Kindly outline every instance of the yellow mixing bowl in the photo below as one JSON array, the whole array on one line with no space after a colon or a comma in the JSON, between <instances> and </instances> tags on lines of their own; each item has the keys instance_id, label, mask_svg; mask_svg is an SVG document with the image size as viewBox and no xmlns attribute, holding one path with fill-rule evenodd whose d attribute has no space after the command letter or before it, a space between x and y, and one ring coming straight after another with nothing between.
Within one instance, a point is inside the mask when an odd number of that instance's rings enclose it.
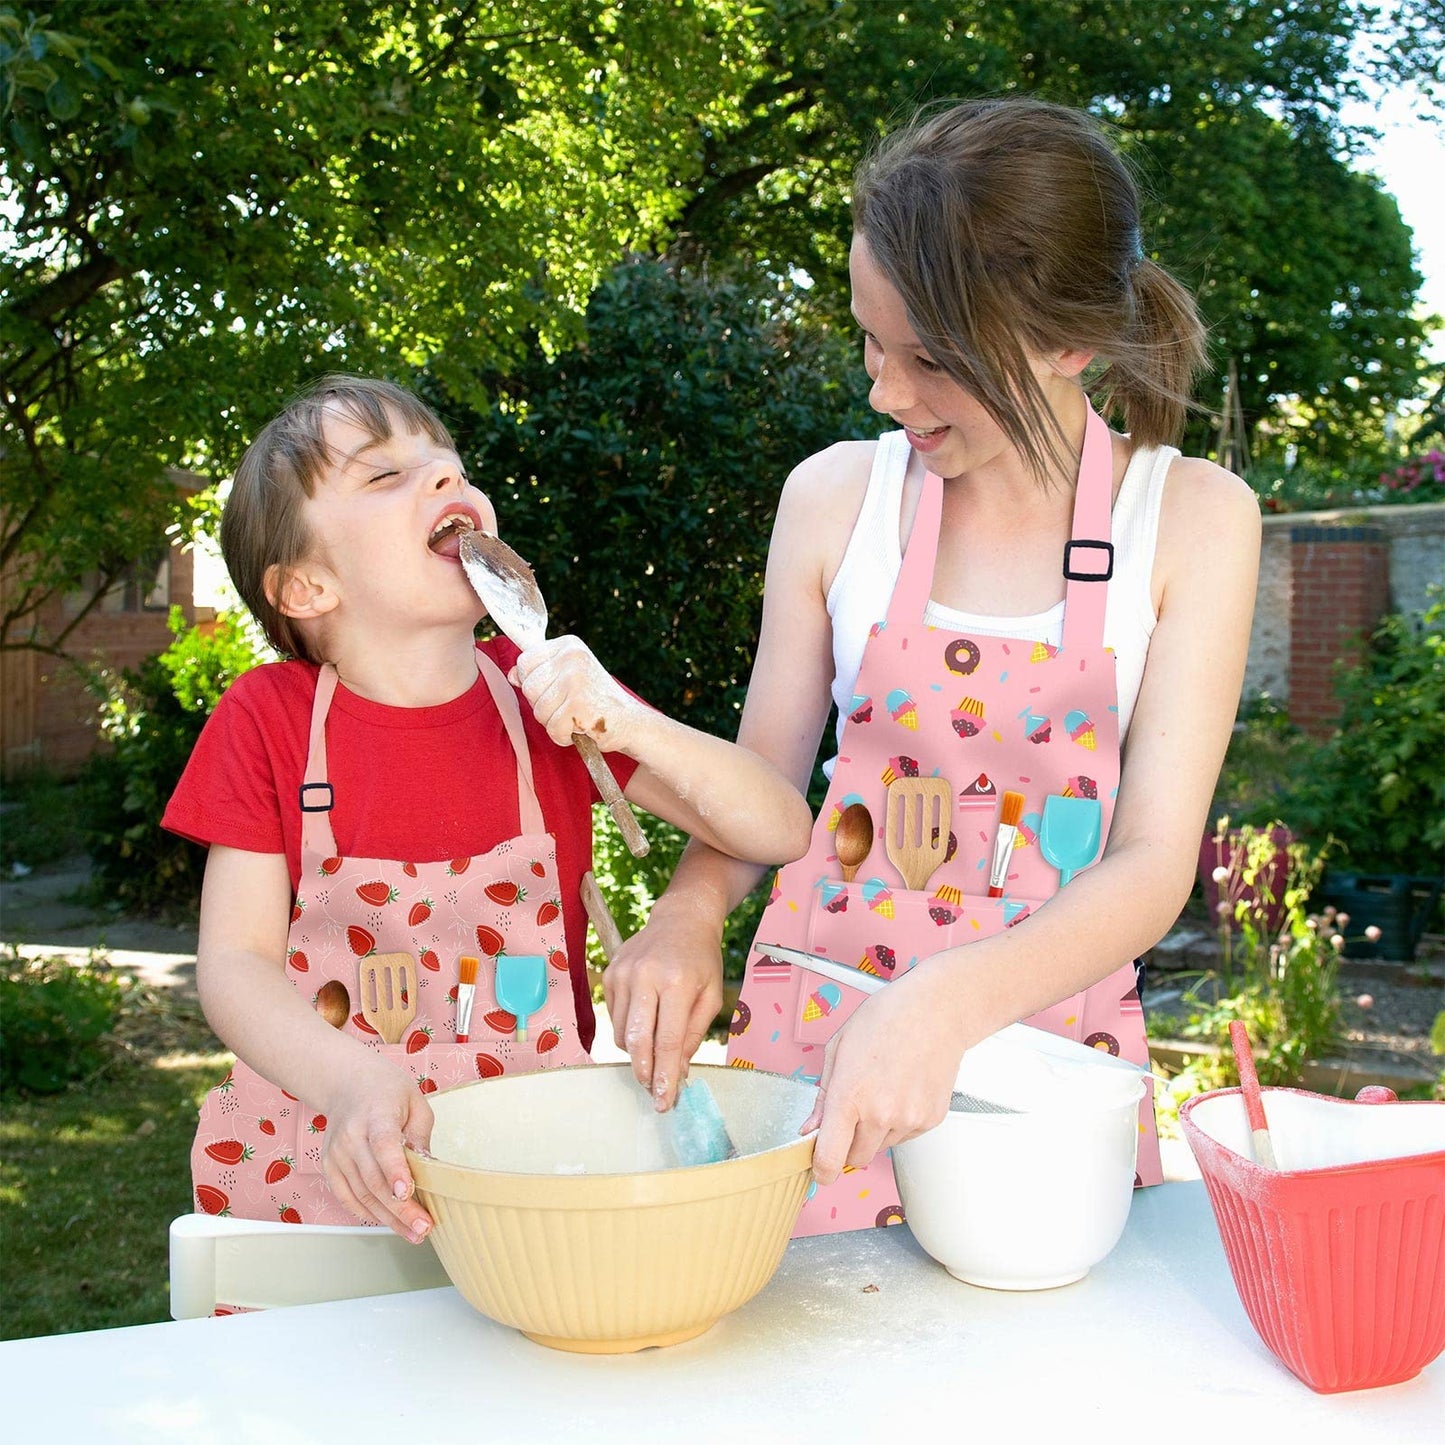
<instances>
[{"instance_id":1,"label":"yellow mixing bowl","mask_svg":"<svg viewBox=\"0 0 1445 1445\"><path fill-rule=\"evenodd\" d=\"M659 1116L625 1064L583 1066L485 1080L432 1095L435 1125L428 1155L407 1150L419 1199L435 1221L429 1238L458 1291L479 1311L549 1347L591 1353L616 1353L681 1342L698 1335L759 1292L777 1268L801 1208L810 1178L814 1137L797 1135L816 1098L813 1086L761 1071L694 1065L690 1077L708 1083L739 1154L735 1159L688 1168L669 1167L667 1120Z\"/></svg>"}]
</instances>

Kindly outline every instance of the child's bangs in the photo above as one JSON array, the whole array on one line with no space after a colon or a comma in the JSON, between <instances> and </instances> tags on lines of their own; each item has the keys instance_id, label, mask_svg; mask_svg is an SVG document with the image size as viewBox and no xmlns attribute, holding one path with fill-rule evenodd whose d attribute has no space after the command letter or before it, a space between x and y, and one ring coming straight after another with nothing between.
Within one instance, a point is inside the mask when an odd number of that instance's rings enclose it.
<instances>
[{"instance_id":1,"label":"child's bangs","mask_svg":"<svg viewBox=\"0 0 1445 1445\"><path fill-rule=\"evenodd\" d=\"M440 445L454 450L454 441L434 413L407 390L385 382L349 378L334 384L322 383L293 407L281 440L281 448L304 491L309 497L324 470L342 460L326 441L324 423L328 411L337 413L359 429L372 444L390 440L400 422L405 429L422 433Z\"/></svg>"}]
</instances>

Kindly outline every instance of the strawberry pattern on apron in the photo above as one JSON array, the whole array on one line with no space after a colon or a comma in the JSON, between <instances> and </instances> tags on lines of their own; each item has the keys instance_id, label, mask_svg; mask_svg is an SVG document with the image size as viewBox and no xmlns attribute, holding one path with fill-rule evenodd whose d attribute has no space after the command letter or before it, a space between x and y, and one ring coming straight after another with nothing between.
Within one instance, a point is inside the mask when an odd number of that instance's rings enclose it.
<instances>
[{"instance_id":1,"label":"strawberry pattern on apron","mask_svg":"<svg viewBox=\"0 0 1445 1445\"><path fill-rule=\"evenodd\" d=\"M1058 890L1060 873L1041 855L1039 833L1045 798L1051 794L1097 800L1103 851L1121 772L1114 657L1103 641L1107 581L1113 563L1110 530L1112 455L1108 427L1089 410L1069 544L1064 556L1065 604L1061 646L1020 638L958 635L922 622L932 583L941 515L942 481L929 473L886 618L870 630L830 786L805 857L780 869L754 940L730 1030L728 1063L817 1081L828 1042L868 995L769 956L762 944L796 948L890 980L936 952L993 935L1037 911ZM1093 986L1024 1021L1147 1066L1147 1045L1132 959ZM888 857L884 838L889 784L911 777L948 780L947 856L921 890L908 889ZM812 1187L795 1232L798 1236L901 1222L904 1217L887 1152L824 1188ZM833 841L842 809L858 801L869 807L876 839L852 883L843 881ZM1024 810L999 899L986 896L1003 793L1023 793ZM1162 1181L1151 1093L1141 1103L1137 1183Z\"/></svg>"},{"instance_id":2,"label":"strawberry pattern on apron","mask_svg":"<svg viewBox=\"0 0 1445 1445\"><path fill-rule=\"evenodd\" d=\"M322 986L335 979L346 988L352 1007L342 1031L404 1069L425 1093L504 1074L590 1062L580 1044L566 955L555 844L545 827L516 695L495 664L479 650L476 663L497 705L515 754L521 833L481 856L422 863L339 856L329 817L325 722L338 680L334 667L321 668L312 714L306 778L299 801L303 811L301 873L288 936L286 975L313 1007ZM323 1114L271 1084L240 1061L203 1102L191 1159L196 1207L207 1213L308 1224L362 1223L331 1194L319 1165L327 1122ZM364 1020L360 1003L360 967L366 956L405 951L415 962L416 1012L399 1044L386 1045ZM495 1000L496 958L501 955L539 955L547 960L546 1002L528 1019L525 1043L515 1040L516 1021ZM479 959L468 1043L455 1042L460 957Z\"/></svg>"}]
</instances>

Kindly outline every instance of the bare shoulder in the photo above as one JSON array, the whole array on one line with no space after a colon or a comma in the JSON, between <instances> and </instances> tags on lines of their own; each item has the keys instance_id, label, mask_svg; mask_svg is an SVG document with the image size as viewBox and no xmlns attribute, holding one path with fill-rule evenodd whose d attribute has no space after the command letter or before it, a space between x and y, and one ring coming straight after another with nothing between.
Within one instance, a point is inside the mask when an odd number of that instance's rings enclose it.
<instances>
[{"instance_id":1,"label":"bare shoulder","mask_svg":"<svg viewBox=\"0 0 1445 1445\"><path fill-rule=\"evenodd\" d=\"M1258 499L1245 481L1206 458L1179 456L1170 466L1164 494L1163 517L1176 525L1191 527L1198 525L1258 528L1260 517Z\"/></svg>"},{"instance_id":2,"label":"bare shoulder","mask_svg":"<svg viewBox=\"0 0 1445 1445\"><path fill-rule=\"evenodd\" d=\"M784 554L788 565L808 564L808 570L825 579L825 590L840 563L859 516L868 485L876 449L875 442L846 441L837 443L800 461L787 478L779 504L773 542L774 557Z\"/></svg>"},{"instance_id":3,"label":"bare shoulder","mask_svg":"<svg viewBox=\"0 0 1445 1445\"><path fill-rule=\"evenodd\" d=\"M844 510L850 497L856 500L852 510L855 517L870 475L877 446L875 441L840 441L806 458L793 469L785 484L783 498L784 504L808 507L822 505Z\"/></svg>"},{"instance_id":4,"label":"bare shoulder","mask_svg":"<svg viewBox=\"0 0 1445 1445\"><path fill-rule=\"evenodd\" d=\"M1170 465L1161 506L1158 547L1159 560L1185 567L1237 558L1242 567L1252 566L1257 558L1261 533L1261 513L1257 496L1241 478L1205 458L1180 456Z\"/></svg>"}]
</instances>

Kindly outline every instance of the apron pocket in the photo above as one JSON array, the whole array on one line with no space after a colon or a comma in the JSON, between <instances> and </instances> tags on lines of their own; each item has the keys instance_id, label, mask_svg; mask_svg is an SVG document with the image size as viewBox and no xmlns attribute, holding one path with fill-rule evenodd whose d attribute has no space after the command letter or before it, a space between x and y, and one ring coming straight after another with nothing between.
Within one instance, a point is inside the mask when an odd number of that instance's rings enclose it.
<instances>
[{"instance_id":1,"label":"apron pocket","mask_svg":"<svg viewBox=\"0 0 1445 1445\"><path fill-rule=\"evenodd\" d=\"M880 879L844 884L824 879L814 889L807 921L806 950L886 979L900 975L922 959L947 948L964 945L992 935L1023 919L1042 904L1040 899L992 898L966 895L946 884L929 893L892 888Z\"/></svg>"}]
</instances>

